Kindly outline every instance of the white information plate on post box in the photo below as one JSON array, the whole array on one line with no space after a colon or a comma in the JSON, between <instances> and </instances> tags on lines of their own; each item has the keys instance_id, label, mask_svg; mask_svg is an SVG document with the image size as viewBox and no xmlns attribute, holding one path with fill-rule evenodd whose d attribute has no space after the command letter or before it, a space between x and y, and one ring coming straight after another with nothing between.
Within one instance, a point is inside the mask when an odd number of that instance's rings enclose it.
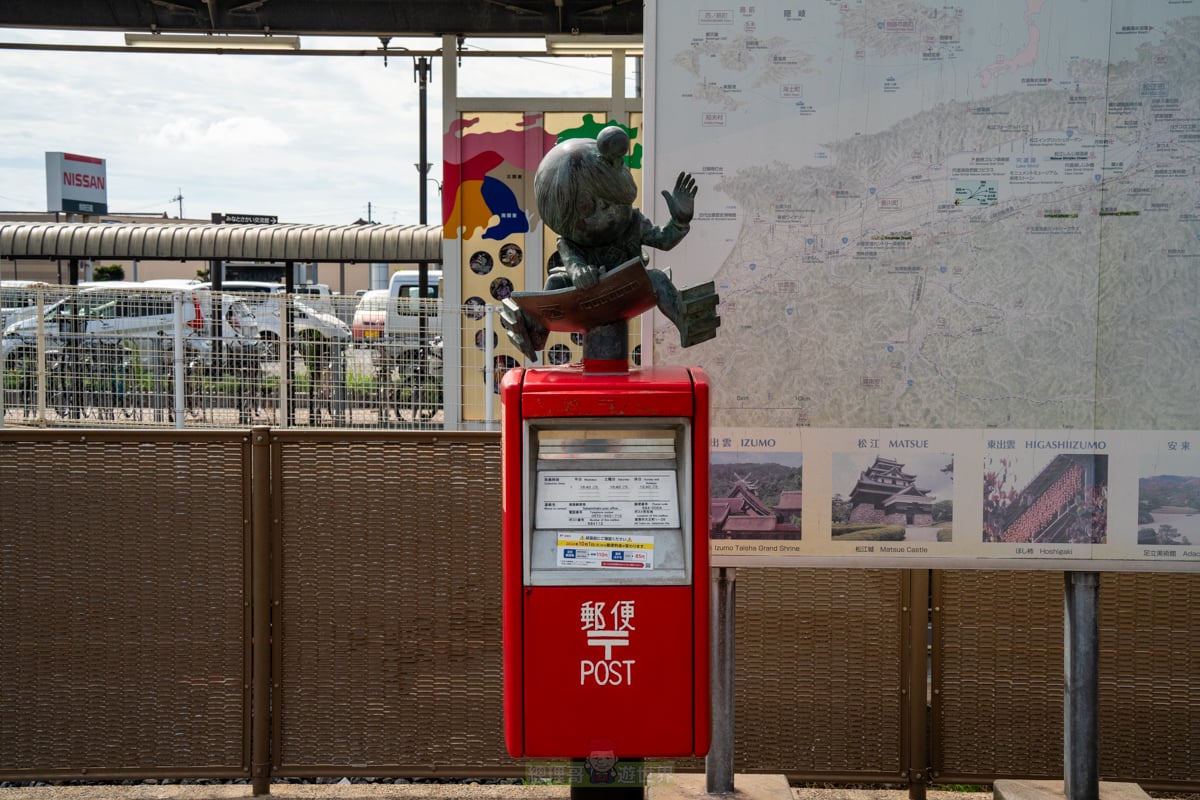
<instances>
[{"instance_id":1,"label":"white information plate on post box","mask_svg":"<svg viewBox=\"0 0 1200 800\"><path fill-rule=\"evenodd\" d=\"M539 483L534 525L540 529L565 528L585 529L606 528L633 529L679 527L679 515L676 472L672 470L649 470L644 472L610 471L543 470L538 473Z\"/></svg>"}]
</instances>

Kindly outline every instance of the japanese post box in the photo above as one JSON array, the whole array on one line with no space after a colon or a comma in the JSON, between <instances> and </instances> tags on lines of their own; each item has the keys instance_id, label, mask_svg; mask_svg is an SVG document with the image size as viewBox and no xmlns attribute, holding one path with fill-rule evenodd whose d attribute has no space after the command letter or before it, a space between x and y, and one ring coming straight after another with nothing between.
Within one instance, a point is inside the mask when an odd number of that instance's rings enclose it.
<instances>
[{"instance_id":1,"label":"japanese post box","mask_svg":"<svg viewBox=\"0 0 1200 800\"><path fill-rule=\"evenodd\" d=\"M589 374L577 367L513 369L502 380L503 426L503 602L506 744L513 757L586 758L601 749L621 758L703 756L709 747L708 380L700 368L659 368L612 374Z\"/></svg>"}]
</instances>

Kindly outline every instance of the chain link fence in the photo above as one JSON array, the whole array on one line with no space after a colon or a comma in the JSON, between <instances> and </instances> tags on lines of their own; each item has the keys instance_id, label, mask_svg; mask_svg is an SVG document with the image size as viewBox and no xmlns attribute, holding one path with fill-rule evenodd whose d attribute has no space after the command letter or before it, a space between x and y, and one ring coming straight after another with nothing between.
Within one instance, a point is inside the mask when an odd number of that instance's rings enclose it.
<instances>
[{"instance_id":1,"label":"chain link fence","mask_svg":"<svg viewBox=\"0 0 1200 800\"><path fill-rule=\"evenodd\" d=\"M486 424L498 418L498 383L504 372L519 363L506 345L495 307L455 307L448 324L479 327L479 336L464 332L461 352L449 359L443 339L443 303L439 300L392 300L393 307L370 309L354 296L242 292L215 292L181 283L175 287L117 283L33 288L6 309L0 363L0 426L132 426L190 428L243 426L441 429L464 419ZM458 400L448 417L446 397Z\"/></svg>"}]
</instances>

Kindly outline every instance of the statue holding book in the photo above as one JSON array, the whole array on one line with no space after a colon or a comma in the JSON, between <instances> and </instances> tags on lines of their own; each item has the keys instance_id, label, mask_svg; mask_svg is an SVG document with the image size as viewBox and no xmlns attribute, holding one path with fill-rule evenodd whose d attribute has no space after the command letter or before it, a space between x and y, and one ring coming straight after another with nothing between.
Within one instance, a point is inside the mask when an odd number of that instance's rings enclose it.
<instances>
[{"instance_id":1,"label":"statue holding book","mask_svg":"<svg viewBox=\"0 0 1200 800\"><path fill-rule=\"evenodd\" d=\"M697 187L691 175L680 172L671 191L663 191L671 219L664 228L655 226L633 206L638 188L625 162L631 140L619 126L608 126L594 139L572 139L559 143L544 157L535 174L533 192L544 223L559 234L558 251L563 263L552 269L543 291L514 293L502 303L501 319L508 336L527 357L534 360L545 345L550 331L584 332L584 360L622 361L628 357L627 321L656 305L678 329L683 348L714 338L720 320L716 310L719 300L712 281L681 291L674 286L667 271L647 269L643 246L669 251L689 233Z\"/></svg>"}]
</instances>

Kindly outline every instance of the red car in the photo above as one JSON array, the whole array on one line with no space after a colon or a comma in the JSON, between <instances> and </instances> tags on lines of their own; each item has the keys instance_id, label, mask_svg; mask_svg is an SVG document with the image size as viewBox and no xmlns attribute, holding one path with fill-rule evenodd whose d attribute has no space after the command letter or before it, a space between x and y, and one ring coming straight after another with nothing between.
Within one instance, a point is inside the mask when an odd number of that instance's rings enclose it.
<instances>
[{"instance_id":1,"label":"red car","mask_svg":"<svg viewBox=\"0 0 1200 800\"><path fill-rule=\"evenodd\" d=\"M385 289L367 291L360 299L355 309L351 325L352 340L356 343L370 344L383 338L385 329L389 298L389 290Z\"/></svg>"}]
</instances>

